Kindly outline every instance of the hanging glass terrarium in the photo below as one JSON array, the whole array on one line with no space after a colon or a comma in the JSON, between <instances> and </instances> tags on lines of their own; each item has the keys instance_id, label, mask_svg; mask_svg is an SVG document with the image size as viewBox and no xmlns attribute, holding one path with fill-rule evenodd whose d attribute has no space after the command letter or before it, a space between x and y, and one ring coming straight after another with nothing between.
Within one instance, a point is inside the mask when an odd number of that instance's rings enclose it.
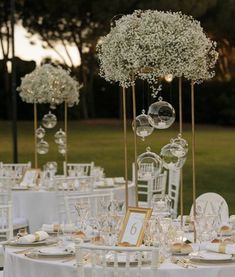
<instances>
[{"instance_id":1,"label":"hanging glass terrarium","mask_svg":"<svg viewBox=\"0 0 235 277\"><path fill-rule=\"evenodd\" d=\"M160 156L153 152L151 152L151 148L149 147L147 147L145 152L138 156L137 160L138 168L138 177L141 178L149 178L158 176L161 172L162 168L162 161L160 157Z\"/></svg>"},{"instance_id":2,"label":"hanging glass terrarium","mask_svg":"<svg viewBox=\"0 0 235 277\"><path fill-rule=\"evenodd\" d=\"M171 104L165 101L162 101L162 97L159 97L158 100L160 100L150 105L148 112L148 119L151 126L157 129L166 129L168 128L174 123L175 119L175 111Z\"/></svg>"},{"instance_id":3,"label":"hanging glass terrarium","mask_svg":"<svg viewBox=\"0 0 235 277\"><path fill-rule=\"evenodd\" d=\"M165 145L161 150L160 154L163 164L163 166L167 169L178 169L182 168L186 160L186 157L179 157L173 153L175 153L178 151L182 151L182 146L172 143Z\"/></svg>"},{"instance_id":4,"label":"hanging glass terrarium","mask_svg":"<svg viewBox=\"0 0 235 277\"><path fill-rule=\"evenodd\" d=\"M57 119L55 115L50 112L52 111L49 111L49 113L43 116L42 123L44 127L50 129L54 127L55 127L55 126L57 123Z\"/></svg>"},{"instance_id":5,"label":"hanging glass terrarium","mask_svg":"<svg viewBox=\"0 0 235 277\"><path fill-rule=\"evenodd\" d=\"M46 131L45 133L45 129L40 126L40 127L36 129L36 136L39 140L40 139L44 138Z\"/></svg>"},{"instance_id":6,"label":"hanging glass terrarium","mask_svg":"<svg viewBox=\"0 0 235 277\"><path fill-rule=\"evenodd\" d=\"M60 130L56 132L54 138L55 136L55 142L58 144L65 144L66 142L66 134L61 128Z\"/></svg>"},{"instance_id":7,"label":"hanging glass terrarium","mask_svg":"<svg viewBox=\"0 0 235 277\"><path fill-rule=\"evenodd\" d=\"M177 137L172 139L171 142L172 143L177 145L181 147L178 147L178 150L175 151L174 149L172 150L174 155L176 155L178 157L185 157L187 155L188 151L188 142L184 139L183 139L181 134L177 134L179 135Z\"/></svg>"},{"instance_id":8,"label":"hanging glass terrarium","mask_svg":"<svg viewBox=\"0 0 235 277\"><path fill-rule=\"evenodd\" d=\"M38 154L44 154L48 153L49 149L49 145L45 140L41 139L37 144L36 149Z\"/></svg>"},{"instance_id":9,"label":"hanging glass terrarium","mask_svg":"<svg viewBox=\"0 0 235 277\"><path fill-rule=\"evenodd\" d=\"M63 155L65 155L67 151L67 145L65 144L59 144L58 147L58 152Z\"/></svg>"},{"instance_id":10,"label":"hanging glass terrarium","mask_svg":"<svg viewBox=\"0 0 235 277\"><path fill-rule=\"evenodd\" d=\"M136 135L142 138L143 142L145 138L146 137L150 135L151 135L154 130L154 129L150 124L148 118L149 117L145 114L145 110L143 109L141 114L136 117ZM133 121L132 125L133 131L134 129L134 123Z\"/></svg>"}]
</instances>

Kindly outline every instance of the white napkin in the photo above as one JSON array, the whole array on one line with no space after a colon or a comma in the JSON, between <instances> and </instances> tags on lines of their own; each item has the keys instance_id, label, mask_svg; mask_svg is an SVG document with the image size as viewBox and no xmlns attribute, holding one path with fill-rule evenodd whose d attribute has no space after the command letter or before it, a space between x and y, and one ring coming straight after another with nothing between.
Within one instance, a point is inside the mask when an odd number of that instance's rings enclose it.
<instances>
[{"instance_id":1,"label":"white napkin","mask_svg":"<svg viewBox=\"0 0 235 277\"><path fill-rule=\"evenodd\" d=\"M125 181L124 177L115 177L114 180L115 183L125 183Z\"/></svg>"},{"instance_id":2,"label":"white napkin","mask_svg":"<svg viewBox=\"0 0 235 277\"><path fill-rule=\"evenodd\" d=\"M235 244L227 244L227 245L219 243L208 243L206 246L206 250L219 253L223 253L228 254L235 255Z\"/></svg>"},{"instance_id":3,"label":"white napkin","mask_svg":"<svg viewBox=\"0 0 235 277\"><path fill-rule=\"evenodd\" d=\"M77 229L76 228L74 224L43 224L42 226L42 230L46 232L57 232L63 230L61 231L68 232L73 232Z\"/></svg>"},{"instance_id":4,"label":"white napkin","mask_svg":"<svg viewBox=\"0 0 235 277\"><path fill-rule=\"evenodd\" d=\"M34 233L36 234L30 234L19 238L18 241L20 243L32 243L38 241L42 241L48 238L49 237L48 233L47 233L44 231L38 231L36 232Z\"/></svg>"},{"instance_id":5,"label":"white napkin","mask_svg":"<svg viewBox=\"0 0 235 277\"><path fill-rule=\"evenodd\" d=\"M65 251L69 253L75 253L75 244L73 243L71 243L66 246L64 251Z\"/></svg>"}]
</instances>

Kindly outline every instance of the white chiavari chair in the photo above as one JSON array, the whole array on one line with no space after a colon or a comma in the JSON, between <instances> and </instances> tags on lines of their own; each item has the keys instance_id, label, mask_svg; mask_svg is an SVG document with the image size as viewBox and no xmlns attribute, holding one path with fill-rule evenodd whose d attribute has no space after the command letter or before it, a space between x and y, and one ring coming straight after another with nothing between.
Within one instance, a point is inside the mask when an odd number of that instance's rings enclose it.
<instances>
[{"instance_id":1,"label":"white chiavari chair","mask_svg":"<svg viewBox=\"0 0 235 277\"><path fill-rule=\"evenodd\" d=\"M10 177L18 181L22 178L26 170L31 168L31 162L25 163L5 163L1 162L0 165L0 176L5 177Z\"/></svg>"},{"instance_id":2,"label":"white chiavari chair","mask_svg":"<svg viewBox=\"0 0 235 277\"><path fill-rule=\"evenodd\" d=\"M0 240L7 240L13 237L13 228L12 209L12 202L8 200L7 204L0 204Z\"/></svg>"},{"instance_id":3,"label":"white chiavari chair","mask_svg":"<svg viewBox=\"0 0 235 277\"><path fill-rule=\"evenodd\" d=\"M110 203L113 199L113 193L111 192L106 192L108 193L90 194L70 195L66 195L65 198L66 215L67 223L75 223L76 225L78 218L78 214L77 209L81 209L86 210L87 213L92 217L97 217L100 212L102 211L103 207L102 205L105 203Z\"/></svg>"},{"instance_id":4,"label":"white chiavari chair","mask_svg":"<svg viewBox=\"0 0 235 277\"><path fill-rule=\"evenodd\" d=\"M168 196L171 202L172 212L173 219L177 217L178 207L179 196L180 182L180 178L181 170L179 169L174 169L176 170L171 169L169 170L168 181Z\"/></svg>"},{"instance_id":5,"label":"white chiavari chair","mask_svg":"<svg viewBox=\"0 0 235 277\"><path fill-rule=\"evenodd\" d=\"M138 179L137 183L138 187L138 199L140 199L139 204L140 207L149 207L151 206L151 202L153 195L157 194L163 196L161 197L165 196L166 189L167 175L167 171L165 171L158 176L154 178L150 178L145 180L143 179Z\"/></svg>"},{"instance_id":6,"label":"white chiavari chair","mask_svg":"<svg viewBox=\"0 0 235 277\"><path fill-rule=\"evenodd\" d=\"M76 177L81 176L90 176L92 175L92 171L94 167L94 162L88 163L68 163L64 162L64 175L67 176L72 176Z\"/></svg>"},{"instance_id":7,"label":"white chiavari chair","mask_svg":"<svg viewBox=\"0 0 235 277\"><path fill-rule=\"evenodd\" d=\"M59 216L59 220L61 223L66 220L66 210L65 197L68 196L75 196L86 193L91 193L93 189L93 184L94 180L92 176L75 177L65 176L53 176L55 177L51 180L53 189L56 191L57 203L57 207Z\"/></svg>"},{"instance_id":8,"label":"white chiavari chair","mask_svg":"<svg viewBox=\"0 0 235 277\"><path fill-rule=\"evenodd\" d=\"M143 270L147 265L150 269L151 275L147 275L153 277L158 275L157 273L159 265L159 250L158 246L146 247L131 247L109 246L102 246L91 244L84 243L80 240L75 240L75 247L77 267L77 276L82 277L86 276L85 271L90 269L89 276L96 277L100 276L109 277L116 277L121 276L128 277L135 276L137 277L144 276ZM91 267L85 269L83 259L86 254L91 262ZM119 258L120 252L124 259L120 262ZM146 261L150 262L146 265Z\"/></svg>"}]
</instances>

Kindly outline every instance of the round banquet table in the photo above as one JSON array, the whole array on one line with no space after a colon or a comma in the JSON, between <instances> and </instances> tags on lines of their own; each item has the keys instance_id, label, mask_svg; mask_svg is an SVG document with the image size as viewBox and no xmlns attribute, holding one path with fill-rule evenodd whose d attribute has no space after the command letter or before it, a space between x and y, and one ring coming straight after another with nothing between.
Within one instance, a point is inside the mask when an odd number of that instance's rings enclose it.
<instances>
[{"instance_id":1,"label":"round banquet table","mask_svg":"<svg viewBox=\"0 0 235 277\"><path fill-rule=\"evenodd\" d=\"M4 277L43 277L47 276L54 277L77 277L77 271L75 261L76 259L65 262L64 263L65 259L45 259L47 258L34 259L26 257L24 254L17 254L13 252L20 250L19 248L13 247L6 247L5 254ZM197 268L184 268L169 262L167 262L160 265L159 271L157 277L200 277L204 276L209 277L231 277L235 276L235 263L203 265L197 265ZM143 277L150 276L150 268L146 266L141 271L141 276ZM91 269L89 263L85 267L85 277L91 277ZM133 267L131 270L131 276L137 276L137 270ZM101 267L100 272L97 277L103 277L104 272ZM112 277L111 274L107 276Z\"/></svg>"},{"instance_id":2,"label":"round banquet table","mask_svg":"<svg viewBox=\"0 0 235 277\"><path fill-rule=\"evenodd\" d=\"M33 190L17 190L12 192L13 204L13 214L14 218L21 217L25 218L28 220L30 232L34 232L41 228L42 224L58 223L59 221L58 201L58 197L57 192L53 191ZM115 199L120 200L125 200L125 185L120 185L113 188L103 188L95 189L90 193L103 193L107 192L112 191ZM135 201L135 188L133 183L128 184L129 200L129 205L134 205Z\"/></svg>"}]
</instances>

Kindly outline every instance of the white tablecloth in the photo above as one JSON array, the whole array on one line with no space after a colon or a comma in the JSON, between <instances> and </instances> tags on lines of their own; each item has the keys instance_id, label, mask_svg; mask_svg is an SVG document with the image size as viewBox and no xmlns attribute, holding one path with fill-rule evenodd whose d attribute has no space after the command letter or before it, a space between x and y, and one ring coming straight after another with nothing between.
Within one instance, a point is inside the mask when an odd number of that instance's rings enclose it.
<instances>
[{"instance_id":1,"label":"white tablecloth","mask_svg":"<svg viewBox=\"0 0 235 277\"><path fill-rule=\"evenodd\" d=\"M20 250L17 248L7 247L5 256L4 277L43 277L47 276L52 277L77 277L76 267L75 260L70 261L62 264L62 260L31 259L26 257L22 254L15 254L14 251ZM187 269L171 263L165 263L160 265L159 272L157 277L221 277L235 277L235 263L219 265L215 264L209 265L201 265L196 268L189 268ZM150 276L150 268L146 267L141 272L141 276L145 277ZM85 277L91 277L90 266L87 266L85 272ZM136 268L131 268L132 272L131 276L136 276ZM97 277L104 277L103 272L101 268L100 273Z\"/></svg>"},{"instance_id":2,"label":"white tablecloth","mask_svg":"<svg viewBox=\"0 0 235 277\"><path fill-rule=\"evenodd\" d=\"M38 230L44 223L58 223L59 221L58 207L57 203L58 199L55 191L37 191L24 190L20 191L13 191L12 195L13 199L13 217L22 217L28 219L30 232L34 232ZM98 189L94 190L93 193L100 193L105 192L112 190L114 194L114 199L125 200L125 187L122 185L114 188ZM133 184L129 184L129 205L134 205L135 193L135 189Z\"/></svg>"}]
</instances>

